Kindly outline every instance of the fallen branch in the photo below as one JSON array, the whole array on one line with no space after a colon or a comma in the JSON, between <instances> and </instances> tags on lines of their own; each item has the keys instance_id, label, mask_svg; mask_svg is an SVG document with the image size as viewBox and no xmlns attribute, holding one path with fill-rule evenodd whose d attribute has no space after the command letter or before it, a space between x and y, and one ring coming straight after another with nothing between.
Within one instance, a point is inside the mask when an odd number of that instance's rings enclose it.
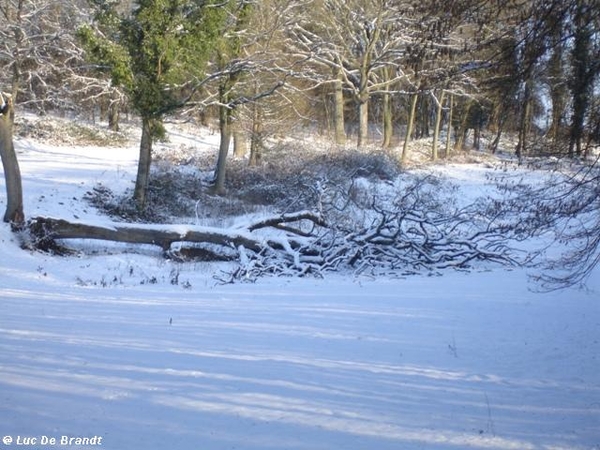
<instances>
[{"instance_id":1,"label":"fallen branch","mask_svg":"<svg viewBox=\"0 0 600 450\"><path fill-rule=\"evenodd\" d=\"M327 223L321 216L310 211L301 211L299 212L282 214L282 215L262 220L248 227L248 231L254 231L263 228L271 227L303 236L308 236L312 233L295 228L282 225L285 223L299 222L304 220L309 221L314 225L324 227L328 227Z\"/></svg>"},{"instance_id":2,"label":"fallen branch","mask_svg":"<svg viewBox=\"0 0 600 450\"><path fill-rule=\"evenodd\" d=\"M254 251L260 251L265 244L261 241L241 232L237 232L207 227L196 227L184 225L179 226L141 225L134 225L113 223L108 226L103 226L72 222L61 219L42 217L37 217L30 220L28 225L30 232L35 239L36 247L42 249L52 248L56 240L75 239L85 239L106 240L125 243L157 245L164 251L169 250L172 244L176 242L209 243L234 247L243 246ZM268 245L279 246L278 242L267 242Z\"/></svg>"},{"instance_id":3,"label":"fallen branch","mask_svg":"<svg viewBox=\"0 0 600 450\"><path fill-rule=\"evenodd\" d=\"M428 271L432 272L452 268L465 268L475 261L486 261L506 265L519 264L512 256L506 240L476 209L455 210L435 203L421 181L415 185L407 187L402 194L376 204L375 200L368 209L358 208L344 192L326 202L325 217L313 211L302 211L267 217L243 228L225 229L188 225L154 225L113 223L99 225L71 222L61 219L38 217L28 223L34 246L51 252L60 241L76 239L94 239L136 244L148 244L160 247L167 257L183 260L198 259L209 261L238 261L239 265L231 275L232 279L253 280L264 275L285 275L302 276L309 274L320 276L327 271L345 270L374 275L394 275Z\"/></svg>"}]
</instances>

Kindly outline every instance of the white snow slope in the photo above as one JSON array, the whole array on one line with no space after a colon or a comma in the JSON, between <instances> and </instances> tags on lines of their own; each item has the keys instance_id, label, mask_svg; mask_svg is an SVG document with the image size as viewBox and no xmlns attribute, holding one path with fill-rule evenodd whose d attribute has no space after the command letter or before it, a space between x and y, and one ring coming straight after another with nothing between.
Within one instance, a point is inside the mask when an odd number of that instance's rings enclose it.
<instances>
[{"instance_id":1,"label":"white snow slope","mask_svg":"<svg viewBox=\"0 0 600 450\"><path fill-rule=\"evenodd\" d=\"M266 279L254 284L216 286L210 265L169 263L150 251L143 254L128 252L62 258L21 251L7 225L0 225L0 435L0 448L101 448L113 450L328 449L600 449L600 282L592 278L589 291L569 290L546 294L532 293L524 270L463 273L449 272L441 277L416 276L398 280L359 280L333 275L327 279ZM136 149L55 147L21 139L16 141L24 180L26 214L30 217L41 214L100 222L104 219L80 198L99 181L112 188L129 187L135 171ZM5 204L4 179L0 184L0 206ZM468 167L459 167L461 178L470 172Z\"/></svg>"}]
</instances>

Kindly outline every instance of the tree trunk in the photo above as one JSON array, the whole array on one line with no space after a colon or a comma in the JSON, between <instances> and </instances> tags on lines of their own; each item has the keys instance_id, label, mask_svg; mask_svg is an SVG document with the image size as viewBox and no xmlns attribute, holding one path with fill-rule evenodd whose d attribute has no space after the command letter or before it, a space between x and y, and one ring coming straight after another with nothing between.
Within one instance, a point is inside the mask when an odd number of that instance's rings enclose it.
<instances>
[{"instance_id":1,"label":"tree trunk","mask_svg":"<svg viewBox=\"0 0 600 450\"><path fill-rule=\"evenodd\" d=\"M390 93L386 92L383 96L383 140L382 147L386 149L390 148L392 140L393 134L393 115L391 97Z\"/></svg>"},{"instance_id":2,"label":"tree trunk","mask_svg":"<svg viewBox=\"0 0 600 450\"><path fill-rule=\"evenodd\" d=\"M464 150L464 143L466 139L468 133L468 129L465 124L461 124L461 125L459 130L455 130L456 134L456 140L454 144L453 150L456 151L460 151Z\"/></svg>"},{"instance_id":3,"label":"tree trunk","mask_svg":"<svg viewBox=\"0 0 600 450\"><path fill-rule=\"evenodd\" d=\"M574 64L571 83L572 107L573 110L570 129L569 142L569 156L573 157L576 153L579 157L582 152L582 140L584 136L584 127L585 117L589 107L590 99L593 89L593 83L596 71L592 70L592 52L591 48L592 36L589 23L589 11L586 2L578 1L573 20L575 26L574 41L572 51L572 57Z\"/></svg>"},{"instance_id":4,"label":"tree trunk","mask_svg":"<svg viewBox=\"0 0 600 450\"><path fill-rule=\"evenodd\" d=\"M119 122L120 112L119 103L116 101L111 101L109 106L108 113L108 126L109 130L117 132L119 131Z\"/></svg>"},{"instance_id":5,"label":"tree trunk","mask_svg":"<svg viewBox=\"0 0 600 450\"><path fill-rule=\"evenodd\" d=\"M464 149L464 145L467 138L469 128L470 110L472 106L473 100L468 100L466 105L460 125L460 128L457 133L457 138L454 147L454 151L461 151Z\"/></svg>"},{"instance_id":6,"label":"tree trunk","mask_svg":"<svg viewBox=\"0 0 600 450\"><path fill-rule=\"evenodd\" d=\"M145 207L147 199L147 193L149 184L151 160L152 158L153 131L154 126L153 119L146 117L142 117L142 133L140 145L140 152L138 164L138 168L136 182L134 192L134 200L139 210L141 210Z\"/></svg>"},{"instance_id":7,"label":"tree trunk","mask_svg":"<svg viewBox=\"0 0 600 450\"><path fill-rule=\"evenodd\" d=\"M5 177L7 196L7 205L3 220L10 223L15 227L19 228L24 223L23 197L21 177L20 170L12 139L12 127L14 116L13 106L11 97L9 97L5 103L3 96L0 95L2 101L0 107L0 154L3 166Z\"/></svg>"},{"instance_id":8,"label":"tree trunk","mask_svg":"<svg viewBox=\"0 0 600 450\"><path fill-rule=\"evenodd\" d=\"M527 152L527 139L529 130L531 114L531 81L527 80L525 83L524 99L519 122L519 130L517 147L515 152L517 157L520 158Z\"/></svg>"},{"instance_id":9,"label":"tree trunk","mask_svg":"<svg viewBox=\"0 0 600 450\"><path fill-rule=\"evenodd\" d=\"M408 156L409 152L408 149L408 145L411 140L411 137L413 130L415 120L416 110L419 94L415 92L412 96L411 103L406 132L403 148L401 160L401 164L404 165L408 160Z\"/></svg>"},{"instance_id":10,"label":"tree trunk","mask_svg":"<svg viewBox=\"0 0 600 450\"><path fill-rule=\"evenodd\" d=\"M240 127L238 123L232 126L232 134L234 145L233 153L235 158L244 158L248 150L246 136L244 132Z\"/></svg>"},{"instance_id":11,"label":"tree trunk","mask_svg":"<svg viewBox=\"0 0 600 450\"><path fill-rule=\"evenodd\" d=\"M229 150L231 139L231 110L226 106L222 104L219 108L220 142L216 171L216 174L214 184L212 188L212 192L217 195L225 195L226 193L225 183L226 175L226 161Z\"/></svg>"},{"instance_id":12,"label":"tree trunk","mask_svg":"<svg viewBox=\"0 0 600 450\"><path fill-rule=\"evenodd\" d=\"M438 144L440 128L442 119L443 109L443 103L445 95L445 91L442 90L439 98L437 104L436 117L434 126L434 130L432 150L432 160L434 161L438 159Z\"/></svg>"},{"instance_id":13,"label":"tree trunk","mask_svg":"<svg viewBox=\"0 0 600 450\"><path fill-rule=\"evenodd\" d=\"M335 138L335 144L342 146L346 144L345 122L344 113L344 99L342 82L339 74L334 84L334 116Z\"/></svg>"},{"instance_id":14,"label":"tree trunk","mask_svg":"<svg viewBox=\"0 0 600 450\"><path fill-rule=\"evenodd\" d=\"M106 240L125 243L154 245L159 247L165 251L169 250L173 243L199 243L219 245L230 249L242 246L246 249L256 252L264 250L266 246L276 250L298 249L307 243L304 239L297 240L296 236L303 236L303 232L293 225L303 221L309 221L316 225L327 227L327 223L318 215L307 210L270 217L250 225L245 229L226 229L220 230L213 227L178 225L134 225L119 223L114 223L101 226L67 221L62 219L36 217L29 221L28 226L32 235L36 237L35 244L40 249L49 250L57 247L56 240L81 239ZM259 235L255 236L250 233L256 230L270 227L283 230L289 234L286 245L280 235L272 239Z\"/></svg>"},{"instance_id":15,"label":"tree trunk","mask_svg":"<svg viewBox=\"0 0 600 450\"><path fill-rule=\"evenodd\" d=\"M415 128L416 134L417 139L429 137L430 116L428 96L423 95L419 96L419 100L417 104L417 113L415 119L416 124Z\"/></svg>"},{"instance_id":16,"label":"tree trunk","mask_svg":"<svg viewBox=\"0 0 600 450\"><path fill-rule=\"evenodd\" d=\"M12 73L11 92L13 105L17 103L17 99L21 84L21 69L23 61L22 55L25 53L23 48L25 39L23 17L25 13L24 9L28 2L20 1L15 4L16 8L14 18L8 22L14 21L14 26L8 28L13 28L14 47L12 50L13 61L12 62Z\"/></svg>"},{"instance_id":17,"label":"tree trunk","mask_svg":"<svg viewBox=\"0 0 600 450\"><path fill-rule=\"evenodd\" d=\"M368 137L369 115L369 93L365 91L360 93L358 98L359 108L359 130L357 143L357 147L360 148L364 146L367 142Z\"/></svg>"},{"instance_id":18,"label":"tree trunk","mask_svg":"<svg viewBox=\"0 0 600 450\"><path fill-rule=\"evenodd\" d=\"M550 94L552 106L552 122L548 133L550 138L555 142L559 139L565 113L566 103L566 94L565 96L566 87L563 81L565 77L565 70L563 62L564 54L564 45L561 41L562 37L558 26L552 41L553 48L548 65L548 69L550 81Z\"/></svg>"},{"instance_id":19,"label":"tree trunk","mask_svg":"<svg viewBox=\"0 0 600 450\"><path fill-rule=\"evenodd\" d=\"M574 157L575 155L580 156L582 152L582 140L584 132L584 122L587 100L582 98L584 97L578 94L573 100L573 108L572 121L570 129L569 142L569 149L568 153L570 157Z\"/></svg>"},{"instance_id":20,"label":"tree trunk","mask_svg":"<svg viewBox=\"0 0 600 450\"><path fill-rule=\"evenodd\" d=\"M13 74L12 78L11 93L13 104L17 101L17 95L18 97L21 81L21 72L20 67L21 63L20 58L16 57L14 58L12 70ZM16 46L19 48L20 44L19 40L16 40ZM15 52L19 52L16 49ZM17 32L14 33L17 34Z\"/></svg>"},{"instance_id":21,"label":"tree trunk","mask_svg":"<svg viewBox=\"0 0 600 450\"><path fill-rule=\"evenodd\" d=\"M500 141L504 127L505 119L501 119L498 125L495 137L490 146L491 153L494 154L497 152Z\"/></svg>"},{"instance_id":22,"label":"tree trunk","mask_svg":"<svg viewBox=\"0 0 600 450\"><path fill-rule=\"evenodd\" d=\"M364 146L367 142L369 131L369 99L370 95L369 88L369 64L370 60L369 55L363 55L363 60L359 70L359 74L358 89L355 95L356 100L358 104L359 126L357 142L357 147L360 148Z\"/></svg>"},{"instance_id":23,"label":"tree trunk","mask_svg":"<svg viewBox=\"0 0 600 450\"><path fill-rule=\"evenodd\" d=\"M450 93L449 100L449 106L448 121L446 129L447 134L446 138L445 157L447 159L450 155L451 149L452 131L452 127L454 108L454 95Z\"/></svg>"},{"instance_id":24,"label":"tree trunk","mask_svg":"<svg viewBox=\"0 0 600 450\"><path fill-rule=\"evenodd\" d=\"M251 143L249 163L250 166L253 167L257 166L260 162L263 145L263 130L262 115L260 107L257 103L254 103L253 108L252 128Z\"/></svg>"},{"instance_id":25,"label":"tree trunk","mask_svg":"<svg viewBox=\"0 0 600 450\"><path fill-rule=\"evenodd\" d=\"M481 138L481 126L478 122L473 129L473 145L474 149L478 151L480 150Z\"/></svg>"}]
</instances>

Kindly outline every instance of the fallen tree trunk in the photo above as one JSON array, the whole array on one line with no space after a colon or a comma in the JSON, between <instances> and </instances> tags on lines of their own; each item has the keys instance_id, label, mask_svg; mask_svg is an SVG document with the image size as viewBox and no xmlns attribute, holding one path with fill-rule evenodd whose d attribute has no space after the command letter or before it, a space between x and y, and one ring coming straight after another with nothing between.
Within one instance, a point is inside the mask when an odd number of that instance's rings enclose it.
<instances>
[{"instance_id":1,"label":"fallen tree trunk","mask_svg":"<svg viewBox=\"0 0 600 450\"><path fill-rule=\"evenodd\" d=\"M262 239L258 236L252 236L250 232L186 225L136 225L113 223L108 226L103 226L72 222L62 219L43 217L37 217L29 220L29 229L36 242L36 247L43 249L48 248L55 244L56 240L75 239L83 239L106 240L125 243L156 245L166 251L176 242L205 243L221 245L235 248L242 246L247 249L257 252L261 251L266 245L275 249L282 249L286 247L299 248L303 243L295 239L288 239L286 244L277 239ZM304 214L301 218L319 220L316 216ZM274 225L280 224L286 220L283 216L279 221L271 220ZM249 228L254 229L254 225Z\"/></svg>"},{"instance_id":2,"label":"fallen tree trunk","mask_svg":"<svg viewBox=\"0 0 600 450\"><path fill-rule=\"evenodd\" d=\"M237 249L241 247L256 253L263 251L267 248L274 250L294 251L307 244L302 238L305 233L301 229L285 226L286 223L308 221L315 225L325 226L325 222L316 214L306 211L272 217L251 225L246 229L225 229L188 225L159 225L110 223L106 225L95 225L46 217L35 217L28 222L28 228L35 248L48 251L58 247L57 240L81 239L104 240L124 243L156 245L164 251L169 251L174 243L203 244L210 244ZM251 232L266 227L272 227L286 232L280 237L265 237Z\"/></svg>"},{"instance_id":3,"label":"fallen tree trunk","mask_svg":"<svg viewBox=\"0 0 600 450\"><path fill-rule=\"evenodd\" d=\"M42 249L51 248L57 240L74 239L84 239L105 240L126 243L155 245L166 251L176 242L195 242L210 243L236 247L240 245L255 251L259 251L261 247L261 242L241 233L234 233L207 228L187 229L175 226L169 226L113 224L110 227L71 222L61 219L42 217L37 217L30 220L29 228L36 241L36 246Z\"/></svg>"}]
</instances>

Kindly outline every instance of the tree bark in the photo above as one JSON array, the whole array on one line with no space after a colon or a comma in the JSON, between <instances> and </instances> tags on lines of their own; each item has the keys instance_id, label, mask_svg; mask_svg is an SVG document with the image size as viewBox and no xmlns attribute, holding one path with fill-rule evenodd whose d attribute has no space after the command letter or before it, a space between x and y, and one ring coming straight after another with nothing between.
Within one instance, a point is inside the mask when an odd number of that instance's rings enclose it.
<instances>
[{"instance_id":1,"label":"tree bark","mask_svg":"<svg viewBox=\"0 0 600 450\"><path fill-rule=\"evenodd\" d=\"M12 127L14 116L13 106L11 96L4 102L4 97L0 95L2 100L0 108L0 154L3 166L5 177L7 196L7 205L3 220L18 228L24 223L23 197L21 175L15 150L12 137Z\"/></svg>"},{"instance_id":2,"label":"tree bark","mask_svg":"<svg viewBox=\"0 0 600 450\"><path fill-rule=\"evenodd\" d=\"M135 226L124 224L114 224L108 227L92 225L81 223L75 223L60 219L38 217L32 219L29 226L33 235L39 238L39 243L43 246L53 246L56 240L71 239L84 239L105 240L124 243L156 245L166 251L175 242L210 243L224 245L243 245L250 250L260 250L260 241L241 233L235 234L211 228L190 229L183 232L175 227L171 229L167 226Z\"/></svg>"},{"instance_id":3,"label":"tree bark","mask_svg":"<svg viewBox=\"0 0 600 450\"><path fill-rule=\"evenodd\" d=\"M28 223L31 234L36 237L35 241L38 248L48 250L56 247L56 240L81 239L104 240L124 243L156 245L165 251L169 250L173 243L204 244L212 244L219 245L229 248L242 246L247 249L258 253L267 246L277 250L302 247L305 241L296 239L294 235L303 236L302 232L291 225L286 225L308 220L318 226L327 227L327 223L318 215L307 210L267 218L251 225L244 230L222 230L210 227L187 226L184 230L181 225L133 225L117 223L102 226L71 222L61 219L38 217L31 219ZM270 239L252 235L253 231L267 227L277 228L288 233L286 245L281 238Z\"/></svg>"},{"instance_id":4,"label":"tree bark","mask_svg":"<svg viewBox=\"0 0 600 450\"><path fill-rule=\"evenodd\" d=\"M344 99L342 82L339 74L334 84L334 116L335 138L335 144L342 146L346 144L345 122L344 113Z\"/></svg>"},{"instance_id":5,"label":"tree bark","mask_svg":"<svg viewBox=\"0 0 600 450\"><path fill-rule=\"evenodd\" d=\"M387 92L383 94L383 140L382 147L385 149L390 149L393 135L393 115L391 97L390 93Z\"/></svg>"},{"instance_id":6,"label":"tree bark","mask_svg":"<svg viewBox=\"0 0 600 450\"><path fill-rule=\"evenodd\" d=\"M226 106L222 104L219 108L220 142L216 170L216 174L214 184L212 188L212 192L217 195L225 195L226 193L225 181L226 177L226 161L231 141L231 110Z\"/></svg>"},{"instance_id":7,"label":"tree bark","mask_svg":"<svg viewBox=\"0 0 600 450\"><path fill-rule=\"evenodd\" d=\"M17 99L21 85L21 78L23 61L23 57L22 57L25 38L23 18L26 13L24 9L28 2L20 1L15 3L15 9L13 18L14 22L13 26L7 28L13 28L14 48L11 50L13 58L12 63L12 73L11 92L13 105L17 103Z\"/></svg>"},{"instance_id":8,"label":"tree bark","mask_svg":"<svg viewBox=\"0 0 600 450\"><path fill-rule=\"evenodd\" d=\"M569 157L582 155L582 140L584 136L584 129L585 117L589 107L596 71L592 68L592 52L591 48L592 36L589 23L589 8L592 8L586 2L579 0L576 4L575 14L573 20L575 26L574 41L572 51L572 57L574 64L571 83L572 108L573 110L569 134Z\"/></svg>"},{"instance_id":9,"label":"tree bark","mask_svg":"<svg viewBox=\"0 0 600 450\"><path fill-rule=\"evenodd\" d=\"M464 150L465 143L468 133L470 123L470 110L473 104L473 100L467 100L467 101L460 124L460 127L457 133L457 138L454 147L454 151L460 151Z\"/></svg>"},{"instance_id":10,"label":"tree bark","mask_svg":"<svg viewBox=\"0 0 600 450\"><path fill-rule=\"evenodd\" d=\"M108 126L109 130L117 132L119 131L119 124L120 112L119 103L116 101L111 101L108 111Z\"/></svg>"},{"instance_id":11,"label":"tree bark","mask_svg":"<svg viewBox=\"0 0 600 450\"><path fill-rule=\"evenodd\" d=\"M527 152L527 139L528 137L531 119L531 81L528 79L525 83L524 99L519 122L519 130L517 147L515 153L518 158L520 158Z\"/></svg>"},{"instance_id":12,"label":"tree bark","mask_svg":"<svg viewBox=\"0 0 600 450\"><path fill-rule=\"evenodd\" d=\"M494 108L492 116L490 122L492 125L490 131L494 131L495 135L493 140L488 147L493 155L497 152L501 137L504 130L505 125L508 120L508 109L504 103L498 103Z\"/></svg>"},{"instance_id":13,"label":"tree bark","mask_svg":"<svg viewBox=\"0 0 600 450\"><path fill-rule=\"evenodd\" d=\"M566 107L566 94L565 92L567 87L563 80L566 76L563 60L564 56L564 45L561 41L562 37L558 26L552 38L553 49L548 64L548 69L550 81L550 95L552 106L552 122L548 133L550 138L555 142L559 139Z\"/></svg>"},{"instance_id":14,"label":"tree bark","mask_svg":"<svg viewBox=\"0 0 600 450\"><path fill-rule=\"evenodd\" d=\"M360 93L358 98L359 116L359 130L357 143L357 147L360 148L364 146L367 142L368 136L368 132L369 96L368 92L364 91Z\"/></svg>"},{"instance_id":15,"label":"tree bark","mask_svg":"<svg viewBox=\"0 0 600 450\"><path fill-rule=\"evenodd\" d=\"M231 131L233 139L234 145L233 153L235 158L242 158L246 155L248 148L247 143L246 136L244 132L239 124L232 125L232 131Z\"/></svg>"},{"instance_id":16,"label":"tree bark","mask_svg":"<svg viewBox=\"0 0 600 450\"><path fill-rule=\"evenodd\" d=\"M263 146L263 126L261 108L259 104L255 102L253 105L252 129L250 153L249 166L254 167L260 163Z\"/></svg>"},{"instance_id":17,"label":"tree bark","mask_svg":"<svg viewBox=\"0 0 600 450\"><path fill-rule=\"evenodd\" d=\"M401 159L401 164L403 165L407 163L409 154L408 147L412 135L416 112L416 108L418 100L419 94L414 92L411 99L411 105L408 120L405 138L403 148Z\"/></svg>"},{"instance_id":18,"label":"tree bark","mask_svg":"<svg viewBox=\"0 0 600 450\"><path fill-rule=\"evenodd\" d=\"M449 106L448 121L446 129L447 134L446 139L445 158L449 158L451 151L452 129L453 116L454 112L454 94L451 93L449 97Z\"/></svg>"},{"instance_id":19,"label":"tree bark","mask_svg":"<svg viewBox=\"0 0 600 450\"><path fill-rule=\"evenodd\" d=\"M416 126L416 135L417 139L429 137L430 120L430 116L429 101L428 96L421 95L417 104L417 115L419 120L417 121L415 116Z\"/></svg>"},{"instance_id":20,"label":"tree bark","mask_svg":"<svg viewBox=\"0 0 600 450\"><path fill-rule=\"evenodd\" d=\"M140 210L145 207L147 199L147 193L149 184L151 160L152 160L152 150L154 126L153 119L146 117L142 117L142 133L140 145L140 151L136 181L134 192L134 200L137 206Z\"/></svg>"},{"instance_id":21,"label":"tree bark","mask_svg":"<svg viewBox=\"0 0 600 450\"><path fill-rule=\"evenodd\" d=\"M443 104L445 95L445 91L442 90L439 99L437 99L437 106L435 123L434 127L434 131L432 149L432 160L434 161L438 159L438 146L439 134L442 120L443 108Z\"/></svg>"}]
</instances>

